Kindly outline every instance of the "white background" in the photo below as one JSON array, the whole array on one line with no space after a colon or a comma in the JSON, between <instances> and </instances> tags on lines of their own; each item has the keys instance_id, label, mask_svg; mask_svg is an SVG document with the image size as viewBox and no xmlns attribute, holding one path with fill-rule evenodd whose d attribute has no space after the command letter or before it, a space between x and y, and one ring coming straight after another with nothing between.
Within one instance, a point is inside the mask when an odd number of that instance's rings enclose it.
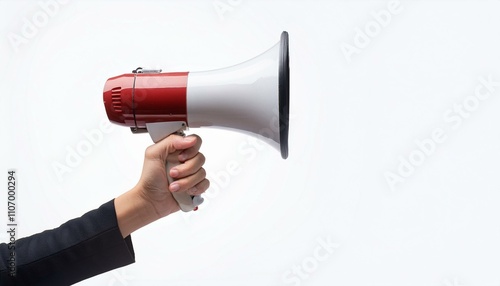
<instances>
[{"instance_id":1,"label":"white background","mask_svg":"<svg viewBox=\"0 0 500 286\"><path fill-rule=\"evenodd\" d=\"M500 285L500 207L500 98L500 87L496 86L488 99L474 101L476 87L481 85L480 78L500 81L500 1L402 1L386 23L376 24L375 15L388 10L389 1L204 1L60 1L57 11L43 18L44 9L35 1L0 1L0 67L2 132L0 170L17 169L19 182L18 201L19 238L55 227L94 208L130 189L139 178L145 148L152 143L148 135L132 135L129 129L116 126L102 133L102 138L70 171L59 176L53 166L67 163L66 157L87 139L84 134L108 122L102 102L102 89L106 79L141 66L172 71L198 71L226 67L253 57L275 44L284 29L290 33L291 87L290 157L283 161L277 151L242 134L212 129L191 129L205 140L202 148L212 187L203 206L197 213L177 213L132 234L137 263L94 277L78 285L328 285L359 286L419 285L468 286ZM420 152L417 142L428 140L437 129L447 139L438 144L391 190L385 175L388 171L397 175L400 162ZM459 125L445 117L465 102L476 103ZM6 224L6 197L0 189L0 221ZM227 164L237 164L239 173L224 180ZM360 47L360 32L371 25L374 30ZM322 240L339 244L331 253L322 247ZM359 50L347 57L340 47L349 45ZM40 24L26 35L26 21ZM240 147L252 152L252 156L242 154Z\"/></svg>"}]
</instances>

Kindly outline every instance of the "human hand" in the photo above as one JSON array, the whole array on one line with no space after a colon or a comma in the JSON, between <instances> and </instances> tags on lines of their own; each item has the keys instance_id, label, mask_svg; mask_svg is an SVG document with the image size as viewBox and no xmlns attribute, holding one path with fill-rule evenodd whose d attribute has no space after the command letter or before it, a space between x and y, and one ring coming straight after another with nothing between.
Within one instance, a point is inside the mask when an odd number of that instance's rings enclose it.
<instances>
[{"instance_id":1,"label":"human hand","mask_svg":"<svg viewBox=\"0 0 500 286\"><path fill-rule=\"evenodd\" d=\"M172 194L174 192L185 192L190 195L200 195L208 189L209 185L209 181L205 178L206 173L202 166L205 162L205 158L203 154L199 152L202 142L201 137L194 135L184 137L177 135L171 135L163 140L147 148L145 155L145 159L142 174L138 185L144 199L150 202L159 218L163 217L179 210L179 206ZM165 162L176 167L171 167L169 175L174 181L169 183L166 174Z\"/></svg>"},{"instance_id":2,"label":"human hand","mask_svg":"<svg viewBox=\"0 0 500 286\"><path fill-rule=\"evenodd\" d=\"M200 195L208 189L210 183L206 178L206 173L202 166L205 162L205 156L199 152L202 141L200 137L195 135L184 137L177 135L171 135L155 144L150 146L146 149L143 169L139 182L134 188L115 199L115 207L119 228L124 238L134 231L158 219L180 210L179 206L171 192L186 192L190 195ZM169 175L176 181L169 183L166 173L166 162L179 165L171 168Z\"/></svg>"}]
</instances>

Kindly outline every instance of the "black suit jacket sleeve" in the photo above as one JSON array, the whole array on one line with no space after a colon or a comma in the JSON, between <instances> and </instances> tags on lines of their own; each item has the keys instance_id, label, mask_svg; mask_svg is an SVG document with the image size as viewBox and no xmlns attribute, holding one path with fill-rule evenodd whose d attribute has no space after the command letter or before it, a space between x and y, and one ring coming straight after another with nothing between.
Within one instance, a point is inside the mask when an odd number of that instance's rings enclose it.
<instances>
[{"instance_id":1,"label":"black suit jacket sleeve","mask_svg":"<svg viewBox=\"0 0 500 286\"><path fill-rule=\"evenodd\" d=\"M4 286L11 285L69 285L104 272L136 262L130 235L123 239L118 227L113 199L98 208L87 213L81 217L68 221L57 228L17 240L15 244L16 272L16 277L10 277L9 260L11 251L8 244L0 244L0 285Z\"/></svg>"}]
</instances>

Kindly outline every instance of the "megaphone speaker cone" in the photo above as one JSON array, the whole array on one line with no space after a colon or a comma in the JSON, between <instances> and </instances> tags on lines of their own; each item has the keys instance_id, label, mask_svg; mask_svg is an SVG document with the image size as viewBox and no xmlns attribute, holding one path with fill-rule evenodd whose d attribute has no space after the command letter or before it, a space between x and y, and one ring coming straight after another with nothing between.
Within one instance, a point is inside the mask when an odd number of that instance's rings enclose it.
<instances>
[{"instance_id":1,"label":"megaphone speaker cone","mask_svg":"<svg viewBox=\"0 0 500 286\"><path fill-rule=\"evenodd\" d=\"M288 145L289 123L289 101L290 103L289 86L290 79L289 72L289 40L288 33L284 31L281 36L280 48L279 65L279 101L280 143L281 156L285 160L288 156Z\"/></svg>"}]
</instances>

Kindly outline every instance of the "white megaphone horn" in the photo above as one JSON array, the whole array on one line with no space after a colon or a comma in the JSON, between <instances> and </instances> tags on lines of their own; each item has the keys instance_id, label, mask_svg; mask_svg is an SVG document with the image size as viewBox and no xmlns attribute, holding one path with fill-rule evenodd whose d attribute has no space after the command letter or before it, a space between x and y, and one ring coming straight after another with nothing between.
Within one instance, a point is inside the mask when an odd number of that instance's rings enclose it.
<instances>
[{"instance_id":1,"label":"white megaphone horn","mask_svg":"<svg viewBox=\"0 0 500 286\"><path fill-rule=\"evenodd\" d=\"M281 152L282 159L288 158L289 106L289 47L288 32L283 32L279 42L261 55L237 65L212 71L192 72L173 72L163 73L159 70L147 70L139 68L130 73L108 79L105 85L103 95L106 112L110 121L117 124L130 127L133 133L148 132L155 143L173 133L181 133L189 127L218 127L245 132L264 140ZM203 200L200 196L193 197L186 194L173 193L182 210L189 211L196 209ZM172 166L169 162L167 166L167 176Z\"/></svg>"}]
</instances>

